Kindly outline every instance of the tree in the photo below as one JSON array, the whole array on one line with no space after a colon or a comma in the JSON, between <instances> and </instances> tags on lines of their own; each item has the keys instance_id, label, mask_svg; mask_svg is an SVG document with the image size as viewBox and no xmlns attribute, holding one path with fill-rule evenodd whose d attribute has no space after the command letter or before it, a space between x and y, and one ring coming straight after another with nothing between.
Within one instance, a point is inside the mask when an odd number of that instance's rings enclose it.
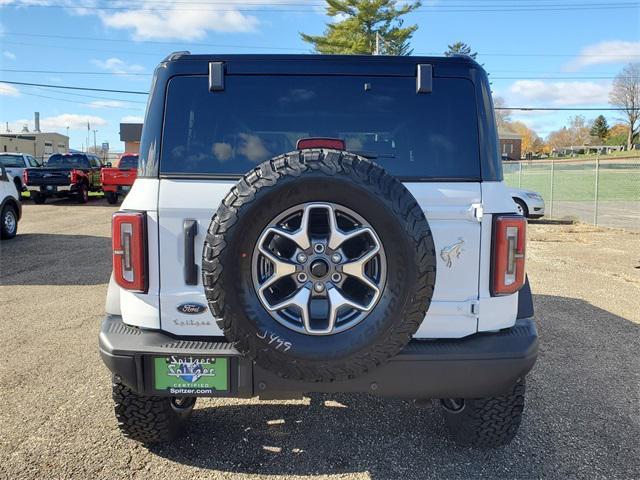
<instances>
[{"instance_id":1,"label":"tree","mask_svg":"<svg viewBox=\"0 0 640 480\"><path fill-rule=\"evenodd\" d=\"M618 123L612 126L609 130L608 136L606 142L607 145L616 146L625 145L627 141L628 135L628 126L623 124Z\"/></svg>"},{"instance_id":2,"label":"tree","mask_svg":"<svg viewBox=\"0 0 640 480\"><path fill-rule=\"evenodd\" d=\"M537 153L541 151L543 143L539 136L531 129L526 126L523 122L515 121L508 124L508 128L517 133L522 137L521 149L523 154L532 153Z\"/></svg>"},{"instance_id":3,"label":"tree","mask_svg":"<svg viewBox=\"0 0 640 480\"><path fill-rule=\"evenodd\" d=\"M471 49L472 48L465 43L459 41L451 45L448 45L448 50L443 54L448 57L455 55L455 54L466 55L474 59L476 58L477 52L472 53Z\"/></svg>"},{"instance_id":4,"label":"tree","mask_svg":"<svg viewBox=\"0 0 640 480\"><path fill-rule=\"evenodd\" d=\"M421 6L420 0L401 2L397 0L327 0L326 14L331 17L337 17L342 19L336 22L327 24L324 35L311 35L300 33L302 40L312 44L315 52L329 54L372 54L376 48L376 35L380 35L381 45L379 53L389 55L407 55L412 53L408 42L419 25L403 26L404 21L401 17Z\"/></svg>"},{"instance_id":5,"label":"tree","mask_svg":"<svg viewBox=\"0 0 640 480\"><path fill-rule=\"evenodd\" d=\"M609 127L606 119L603 115L599 115L593 122L592 126L590 130L590 136L598 138L601 143L604 143L609 133Z\"/></svg>"},{"instance_id":6,"label":"tree","mask_svg":"<svg viewBox=\"0 0 640 480\"><path fill-rule=\"evenodd\" d=\"M640 117L640 62L628 64L616 77L613 83L612 89L609 95L609 103L621 109L624 115L624 119L628 125L627 142L627 149L631 149L636 137L639 133L636 125Z\"/></svg>"},{"instance_id":7,"label":"tree","mask_svg":"<svg viewBox=\"0 0 640 480\"><path fill-rule=\"evenodd\" d=\"M511 121L511 112L508 110L502 110L498 109L505 106L505 100L501 97L497 96L493 98L495 114L496 121L498 128L508 128L508 125Z\"/></svg>"}]
</instances>

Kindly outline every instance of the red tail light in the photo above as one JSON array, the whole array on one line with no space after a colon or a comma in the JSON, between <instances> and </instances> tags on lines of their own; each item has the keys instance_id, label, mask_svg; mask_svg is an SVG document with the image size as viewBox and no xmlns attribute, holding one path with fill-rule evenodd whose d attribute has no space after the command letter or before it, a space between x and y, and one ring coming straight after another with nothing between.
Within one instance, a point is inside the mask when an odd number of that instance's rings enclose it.
<instances>
[{"instance_id":1,"label":"red tail light","mask_svg":"<svg viewBox=\"0 0 640 480\"><path fill-rule=\"evenodd\" d=\"M79 175L77 171L76 170L72 170L70 174L70 182L73 184L78 183L79 179Z\"/></svg>"},{"instance_id":2,"label":"red tail light","mask_svg":"<svg viewBox=\"0 0 640 480\"><path fill-rule=\"evenodd\" d=\"M314 148L324 148L340 150L346 150L346 145L344 140L332 138L302 138L297 141L296 148L298 150Z\"/></svg>"},{"instance_id":3,"label":"red tail light","mask_svg":"<svg viewBox=\"0 0 640 480\"><path fill-rule=\"evenodd\" d=\"M527 222L524 217L512 215L494 216L493 239L493 253L492 285L491 292L493 296L507 295L517 292L525 283L525 258L526 228Z\"/></svg>"},{"instance_id":4,"label":"red tail light","mask_svg":"<svg viewBox=\"0 0 640 480\"><path fill-rule=\"evenodd\" d=\"M125 289L145 294L148 290L147 259L147 249L146 214L142 212L124 212L117 212L113 215L112 226L113 270L116 283Z\"/></svg>"},{"instance_id":5,"label":"red tail light","mask_svg":"<svg viewBox=\"0 0 640 480\"><path fill-rule=\"evenodd\" d=\"M23 185L28 185L29 178L28 175L28 170L24 169L22 175L22 181Z\"/></svg>"}]
</instances>

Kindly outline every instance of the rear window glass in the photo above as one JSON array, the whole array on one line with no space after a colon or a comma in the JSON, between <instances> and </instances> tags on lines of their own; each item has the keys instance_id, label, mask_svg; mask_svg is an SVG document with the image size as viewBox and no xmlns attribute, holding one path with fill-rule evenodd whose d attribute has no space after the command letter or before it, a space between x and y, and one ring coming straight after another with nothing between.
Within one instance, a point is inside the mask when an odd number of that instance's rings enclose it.
<instances>
[{"instance_id":1,"label":"rear window glass","mask_svg":"<svg viewBox=\"0 0 640 480\"><path fill-rule=\"evenodd\" d=\"M47 161L47 166L50 167L83 168L89 168L89 163L88 158L84 155L67 155L53 154Z\"/></svg>"},{"instance_id":2,"label":"rear window glass","mask_svg":"<svg viewBox=\"0 0 640 480\"><path fill-rule=\"evenodd\" d=\"M14 155L0 155L0 164L8 168L25 168L24 162L22 156Z\"/></svg>"},{"instance_id":3,"label":"rear window glass","mask_svg":"<svg viewBox=\"0 0 640 480\"><path fill-rule=\"evenodd\" d=\"M121 169L137 169L138 167L138 162L139 156L137 155L126 155L128 156L124 156L119 160L118 167Z\"/></svg>"},{"instance_id":4,"label":"rear window glass","mask_svg":"<svg viewBox=\"0 0 640 480\"><path fill-rule=\"evenodd\" d=\"M347 150L372 158L395 175L404 178L480 178L480 171L475 95L473 85L469 80L453 78L434 78L432 94L416 94L416 79L412 77L263 76L226 76L224 92L208 91L208 78L204 76L174 77L169 83L165 115L161 162L161 174L187 173L241 175L271 157L294 150L299 139L313 137L337 138L346 141Z\"/></svg>"}]
</instances>

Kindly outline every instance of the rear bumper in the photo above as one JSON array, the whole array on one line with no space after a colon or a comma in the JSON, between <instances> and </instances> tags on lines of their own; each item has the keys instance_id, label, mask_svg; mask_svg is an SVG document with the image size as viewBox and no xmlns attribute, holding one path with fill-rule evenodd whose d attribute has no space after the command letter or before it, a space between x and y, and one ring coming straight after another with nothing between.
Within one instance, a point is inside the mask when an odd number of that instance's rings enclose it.
<instances>
[{"instance_id":1,"label":"rear bumper","mask_svg":"<svg viewBox=\"0 0 640 480\"><path fill-rule=\"evenodd\" d=\"M99 338L100 354L105 364L120 381L140 394L157 395L152 386L152 359L156 356L176 355L181 356L228 357L230 370L229 391L217 392L214 396L249 398L256 396L263 398L295 398L307 393L319 392L334 393L370 393L381 396L404 398L472 398L498 395L508 391L517 379L527 374L536 361L538 348L538 335L532 319L519 319L514 327L495 333L483 333L456 340L411 341L401 352L384 365L354 380L326 383L308 383L284 379L259 367L243 356L227 341L203 341L173 337L157 331L142 330L125 325L120 316L107 316L103 322Z\"/></svg>"},{"instance_id":2,"label":"rear bumper","mask_svg":"<svg viewBox=\"0 0 640 480\"><path fill-rule=\"evenodd\" d=\"M30 192L39 193L45 195L54 195L58 193L69 193L75 190L75 185L27 185L26 190Z\"/></svg>"}]
</instances>

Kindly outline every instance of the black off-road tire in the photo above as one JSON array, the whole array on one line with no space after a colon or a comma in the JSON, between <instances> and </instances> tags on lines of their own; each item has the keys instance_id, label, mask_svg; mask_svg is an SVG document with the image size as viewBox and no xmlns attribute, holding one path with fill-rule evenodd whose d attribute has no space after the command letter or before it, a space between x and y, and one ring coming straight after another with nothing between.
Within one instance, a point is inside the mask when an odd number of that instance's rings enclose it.
<instances>
[{"instance_id":1,"label":"black off-road tire","mask_svg":"<svg viewBox=\"0 0 640 480\"><path fill-rule=\"evenodd\" d=\"M2 210L0 213L0 238L5 239L10 239L15 237L17 233L18 225L18 213L15 207L9 203L2 208ZM12 227L9 227L5 221L5 217L12 216L13 222L11 222Z\"/></svg>"},{"instance_id":2,"label":"black off-road tire","mask_svg":"<svg viewBox=\"0 0 640 480\"><path fill-rule=\"evenodd\" d=\"M436 260L432 233L422 210L405 186L373 162L350 153L332 150L303 150L281 155L263 163L245 175L229 192L213 217L205 240L202 269L204 287L210 309L227 338L242 353L255 361L260 366L284 378L312 382L326 382L357 377L384 363L405 347L419 327L430 304L435 282ZM331 202L350 208L366 219L380 236L388 264L387 283L379 301L364 320L348 329L331 335L309 335L290 329L273 319L259 301L252 282L251 256L260 233L273 218L288 208L309 202Z\"/></svg>"},{"instance_id":3,"label":"black off-road tire","mask_svg":"<svg viewBox=\"0 0 640 480\"><path fill-rule=\"evenodd\" d=\"M509 444L517 434L521 421L524 407L525 393L525 382L524 377L515 384L510 392L500 396L487 398L456 400L454 402L441 400L442 410L447 427L450 433L458 443L481 448L489 448Z\"/></svg>"},{"instance_id":4,"label":"black off-road tire","mask_svg":"<svg viewBox=\"0 0 640 480\"><path fill-rule=\"evenodd\" d=\"M114 408L119 428L126 437L147 444L171 441L182 435L197 399L193 397L186 399L184 405L178 408L175 404L175 400L169 397L142 396L135 393L128 387L114 381L112 385L112 397L115 403Z\"/></svg>"},{"instance_id":5,"label":"black off-road tire","mask_svg":"<svg viewBox=\"0 0 640 480\"><path fill-rule=\"evenodd\" d=\"M45 203L46 201L46 196L41 193L37 192L31 192L30 196L34 203L40 205Z\"/></svg>"},{"instance_id":6,"label":"black off-road tire","mask_svg":"<svg viewBox=\"0 0 640 480\"><path fill-rule=\"evenodd\" d=\"M88 203L89 199L89 194L88 196L89 191L87 185L83 183L79 186L77 193L77 199L80 204L84 204Z\"/></svg>"},{"instance_id":7,"label":"black off-road tire","mask_svg":"<svg viewBox=\"0 0 640 480\"><path fill-rule=\"evenodd\" d=\"M112 204L117 204L118 200L118 194L114 192L110 191L106 191L108 192L105 192L105 197L108 203L114 205Z\"/></svg>"}]
</instances>

